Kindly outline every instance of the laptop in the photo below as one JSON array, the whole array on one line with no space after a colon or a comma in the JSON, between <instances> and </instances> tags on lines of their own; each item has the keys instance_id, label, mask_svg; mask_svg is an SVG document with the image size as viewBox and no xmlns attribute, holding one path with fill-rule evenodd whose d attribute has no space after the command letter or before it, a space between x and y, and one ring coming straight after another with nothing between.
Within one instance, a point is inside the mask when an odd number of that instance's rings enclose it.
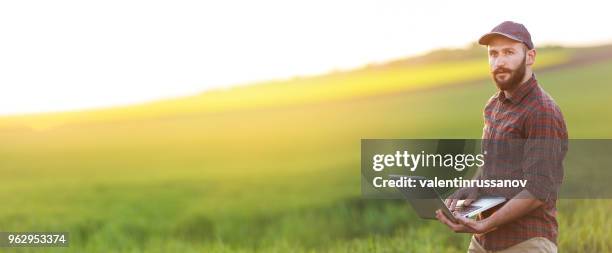
<instances>
[{"instance_id":1,"label":"laptop","mask_svg":"<svg viewBox=\"0 0 612 253\"><path fill-rule=\"evenodd\" d=\"M439 209L453 222L457 222L454 216L440 197L438 193L434 188L426 187L421 187L417 184L418 187L413 187L397 188L408 201L420 217L426 219L436 219L435 211ZM507 200L503 197L495 196L482 196L468 206L462 206L463 201L458 201L455 211L456 214L464 217L469 218L505 202ZM427 179L425 177L417 176L394 175L390 175L390 178L397 179L404 177L408 177L418 181Z\"/></svg>"}]
</instances>

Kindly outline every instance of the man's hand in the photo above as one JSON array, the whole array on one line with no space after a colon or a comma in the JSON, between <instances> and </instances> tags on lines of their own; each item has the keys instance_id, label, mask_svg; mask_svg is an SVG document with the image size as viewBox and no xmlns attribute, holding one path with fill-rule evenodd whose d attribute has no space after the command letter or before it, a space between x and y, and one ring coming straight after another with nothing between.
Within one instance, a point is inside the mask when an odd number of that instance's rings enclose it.
<instances>
[{"instance_id":1,"label":"man's hand","mask_svg":"<svg viewBox=\"0 0 612 253\"><path fill-rule=\"evenodd\" d=\"M456 191L448 197L445 201L446 206L448 207L451 212L456 210L457 203L460 200L464 200L463 205L464 206L468 206L478 198L478 193L477 188L463 188Z\"/></svg>"},{"instance_id":2,"label":"man's hand","mask_svg":"<svg viewBox=\"0 0 612 253\"><path fill-rule=\"evenodd\" d=\"M436 211L436 218L446 225L452 230L459 233L468 233L481 234L489 232L496 229L498 227L515 220L538 208L545 204L541 200L534 198L527 190L523 190L512 199L505 204L498 210L490 216L485 219L476 221L455 215L454 217L458 222L454 222L447 218L441 210Z\"/></svg>"},{"instance_id":3,"label":"man's hand","mask_svg":"<svg viewBox=\"0 0 612 253\"><path fill-rule=\"evenodd\" d=\"M489 232L495 229L494 227L490 227L487 219L479 221L474 220L463 217L459 215L454 215L454 217L458 223L456 223L447 218L441 210L437 210L436 215L437 219L446 225L452 230L457 233L462 233L483 234Z\"/></svg>"}]
</instances>

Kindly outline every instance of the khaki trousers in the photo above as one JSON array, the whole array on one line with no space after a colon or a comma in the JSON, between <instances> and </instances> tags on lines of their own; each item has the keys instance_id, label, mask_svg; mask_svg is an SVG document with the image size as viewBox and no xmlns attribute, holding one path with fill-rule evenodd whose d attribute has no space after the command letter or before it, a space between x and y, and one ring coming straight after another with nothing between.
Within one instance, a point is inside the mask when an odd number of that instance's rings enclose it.
<instances>
[{"instance_id":1,"label":"khaki trousers","mask_svg":"<svg viewBox=\"0 0 612 253\"><path fill-rule=\"evenodd\" d=\"M557 253L557 246L552 242L546 238L542 237L534 237L503 250L499 251L488 251L483 248L476 240L473 235L468 249L468 253L487 253L491 252L502 253L516 253L520 252L529 253Z\"/></svg>"}]
</instances>

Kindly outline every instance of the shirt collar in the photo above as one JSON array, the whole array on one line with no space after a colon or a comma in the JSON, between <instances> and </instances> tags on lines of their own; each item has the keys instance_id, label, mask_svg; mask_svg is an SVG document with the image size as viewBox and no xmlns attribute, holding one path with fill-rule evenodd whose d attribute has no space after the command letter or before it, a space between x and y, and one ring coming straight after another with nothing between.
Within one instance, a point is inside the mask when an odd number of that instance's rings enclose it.
<instances>
[{"instance_id":1,"label":"shirt collar","mask_svg":"<svg viewBox=\"0 0 612 253\"><path fill-rule=\"evenodd\" d=\"M532 74L531 78L529 79L524 83L520 85L514 93L512 97L507 98L502 90L498 91L496 98L501 102L509 101L507 102L514 104L519 102L536 87L537 87L537 81L535 78L535 74Z\"/></svg>"}]
</instances>

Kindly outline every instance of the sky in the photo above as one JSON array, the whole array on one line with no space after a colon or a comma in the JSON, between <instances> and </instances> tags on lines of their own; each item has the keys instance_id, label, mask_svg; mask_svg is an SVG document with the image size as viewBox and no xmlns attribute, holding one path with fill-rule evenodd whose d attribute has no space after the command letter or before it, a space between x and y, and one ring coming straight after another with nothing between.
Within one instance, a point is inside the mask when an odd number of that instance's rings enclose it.
<instances>
[{"instance_id":1,"label":"sky","mask_svg":"<svg viewBox=\"0 0 612 253\"><path fill-rule=\"evenodd\" d=\"M585 46L612 42L610 4L605 1L582 0L578 2L548 1L387 1L383 0L361 1L308 0L298 1L283 0L233 1L154 1L113 0L97 1L39 1L0 1L0 115L5 115L85 109L139 103L158 99L196 94L206 90L242 85L259 81L325 73L333 70L348 69L419 54L441 47L450 48L464 47L476 41L478 37L503 21L512 20L525 24L531 33L535 45L555 44L573 46Z\"/></svg>"}]
</instances>

